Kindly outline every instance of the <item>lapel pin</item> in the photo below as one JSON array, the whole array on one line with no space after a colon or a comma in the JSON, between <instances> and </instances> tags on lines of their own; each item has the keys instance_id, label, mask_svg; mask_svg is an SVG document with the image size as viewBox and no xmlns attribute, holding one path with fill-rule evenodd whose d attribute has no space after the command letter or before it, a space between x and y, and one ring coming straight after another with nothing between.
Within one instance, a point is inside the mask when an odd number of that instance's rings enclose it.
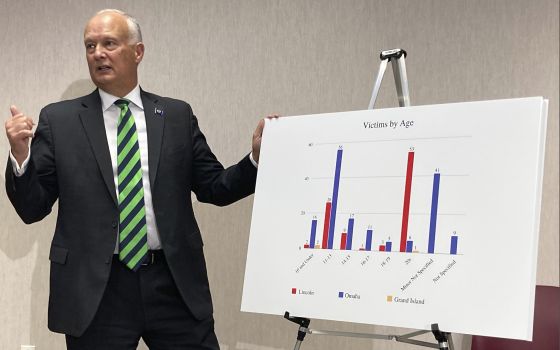
<instances>
[{"instance_id":1,"label":"lapel pin","mask_svg":"<svg viewBox=\"0 0 560 350\"><path fill-rule=\"evenodd\" d=\"M165 112L161 109L159 109L156 107L154 111L155 114L160 116L163 117L164 113Z\"/></svg>"}]
</instances>

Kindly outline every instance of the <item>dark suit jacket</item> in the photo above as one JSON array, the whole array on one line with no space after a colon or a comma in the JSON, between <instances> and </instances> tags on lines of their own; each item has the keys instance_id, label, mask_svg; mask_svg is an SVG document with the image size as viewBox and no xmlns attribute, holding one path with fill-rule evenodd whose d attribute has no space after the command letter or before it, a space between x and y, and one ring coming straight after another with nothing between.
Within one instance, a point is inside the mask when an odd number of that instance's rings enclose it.
<instances>
[{"instance_id":1,"label":"dark suit jacket","mask_svg":"<svg viewBox=\"0 0 560 350\"><path fill-rule=\"evenodd\" d=\"M50 330L80 337L93 319L107 284L117 237L119 215L110 156L99 95L97 90L87 96L46 106L41 112L36 132L31 147L31 160L23 177L15 177L9 160L6 171L6 189L11 202L25 223L32 223L40 220L50 213L54 203L58 198L58 217L49 256L51 263L50 290L48 323ZM150 179L153 205L163 250L174 280L185 302L195 317L201 319L211 316L212 304L208 282L201 235L194 216L191 200L191 190L197 195L198 200L219 205L226 205L254 193L256 170L247 156L234 166L224 169L209 148L190 106L184 102L141 91L147 127ZM163 115L155 112L156 107Z\"/></svg>"}]
</instances>

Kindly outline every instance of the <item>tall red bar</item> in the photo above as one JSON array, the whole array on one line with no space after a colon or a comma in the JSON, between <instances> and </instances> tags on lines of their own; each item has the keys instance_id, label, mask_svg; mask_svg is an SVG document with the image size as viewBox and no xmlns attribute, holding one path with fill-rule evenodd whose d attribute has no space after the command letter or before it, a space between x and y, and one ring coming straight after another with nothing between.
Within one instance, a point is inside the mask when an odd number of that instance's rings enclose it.
<instances>
[{"instance_id":1,"label":"tall red bar","mask_svg":"<svg viewBox=\"0 0 560 350\"><path fill-rule=\"evenodd\" d=\"M325 210L324 227L322 241L322 249L327 249L328 245L328 236L330 220L331 208L331 202L327 200Z\"/></svg>"},{"instance_id":2,"label":"tall red bar","mask_svg":"<svg viewBox=\"0 0 560 350\"><path fill-rule=\"evenodd\" d=\"M405 188L403 208L402 223L401 229L400 246L400 252L406 252L406 245L408 229L410 202L411 189L413 168L414 156L414 152L410 151L408 154L407 170L406 175Z\"/></svg>"},{"instance_id":3,"label":"tall red bar","mask_svg":"<svg viewBox=\"0 0 560 350\"><path fill-rule=\"evenodd\" d=\"M347 233L342 233L341 235L340 250L346 250Z\"/></svg>"}]
</instances>

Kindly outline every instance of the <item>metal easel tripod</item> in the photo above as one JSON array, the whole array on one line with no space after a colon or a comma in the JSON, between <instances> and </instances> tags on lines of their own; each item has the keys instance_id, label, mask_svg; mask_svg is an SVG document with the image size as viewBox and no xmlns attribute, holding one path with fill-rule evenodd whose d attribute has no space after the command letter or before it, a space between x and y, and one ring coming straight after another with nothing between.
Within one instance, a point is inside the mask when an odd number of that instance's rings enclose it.
<instances>
[{"instance_id":1,"label":"metal easel tripod","mask_svg":"<svg viewBox=\"0 0 560 350\"><path fill-rule=\"evenodd\" d=\"M377 339L390 340L443 350L454 350L451 334L452 333L441 331L437 323L431 324L431 330L421 330L401 335L389 335L347 332L309 329L310 319L302 317L297 317L291 316L286 310L284 318L299 325L296 343L293 350L299 350L302 342L307 334L338 336ZM375 104L387 65L390 61L392 63L394 78L400 107L405 107L410 106L410 100L406 70L405 59L407 54L405 50L399 49L394 49L380 52L381 63L368 108L372 110ZM411 338L430 332L433 334L438 343L432 343L413 339Z\"/></svg>"}]
</instances>

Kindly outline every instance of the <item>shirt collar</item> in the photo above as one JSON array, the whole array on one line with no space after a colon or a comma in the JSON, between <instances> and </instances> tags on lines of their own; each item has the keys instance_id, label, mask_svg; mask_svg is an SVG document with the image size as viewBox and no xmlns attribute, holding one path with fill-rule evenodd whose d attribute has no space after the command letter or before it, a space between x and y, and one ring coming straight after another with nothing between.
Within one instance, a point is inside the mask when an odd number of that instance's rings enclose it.
<instances>
[{"instance_id":1,"label":"shirt collar","mask_svg":"<svg viewBox=\"0 0 560 350\"><path fill-rule=\"evenodd\" d=\"M122 98L110 94L102 89L98 89L99 93L102 103L102 108L103 112L107 111L117 100ZM137 86L125 96L122 99L128 100L139 108L143 110L143 105L140 93L140 89L139 85L135 85Z\"/></svg>"}]
</instances>

